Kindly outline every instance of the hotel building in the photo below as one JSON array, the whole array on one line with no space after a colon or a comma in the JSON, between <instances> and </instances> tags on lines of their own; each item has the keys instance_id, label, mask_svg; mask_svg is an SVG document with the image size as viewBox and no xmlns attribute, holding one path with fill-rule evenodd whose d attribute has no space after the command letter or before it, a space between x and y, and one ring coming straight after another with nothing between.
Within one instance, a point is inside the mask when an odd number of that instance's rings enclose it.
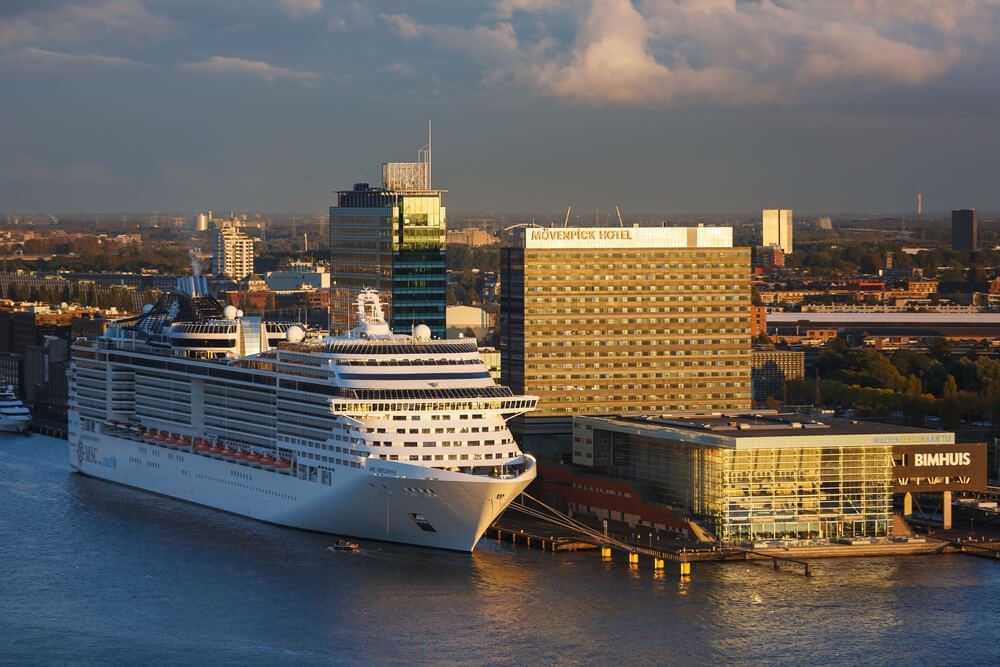
<instances>
[{"instance_id":1,"label":"hotel building","mask_svg":"<svg viewBox=\"0 0 1000 667\"><path fill-rule=\"evenodd\" d=\"M539 396L538 411L511 424L526 449L550 458L569 454L571 419L574 414L613 414L676 410L739 410L751 407L749 248L732 248L732 228L530 228L522 229L511 246L501 249L501 350L503 357L502 383L519 393Z\"/></svg>"},{"instance_id":2,"label":"hotel building","mask_svg":"<svg viewBox=\"0 0 1000 667\"><path fill-rule=\"evenodd\" d=\"M752 391L754 403L765 403L769 398L784 402L786 394L786 383L790 380L801 380L805 378L805 355L803 351L791 350L755 349L752 353Z\"/></svg>"}]
</instances>

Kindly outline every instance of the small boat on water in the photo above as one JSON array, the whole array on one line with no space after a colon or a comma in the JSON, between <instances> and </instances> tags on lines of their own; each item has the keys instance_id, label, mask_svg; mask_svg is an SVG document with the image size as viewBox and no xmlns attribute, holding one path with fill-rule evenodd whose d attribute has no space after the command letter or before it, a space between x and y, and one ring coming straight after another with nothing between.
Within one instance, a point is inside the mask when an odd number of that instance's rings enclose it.
<instances>
[{"instance_id":1,"label":"small boat on water","mask_svg":"<svg viewBox=\"0 0 1000 667\"><path fill-rule=\"evenodd\" d=\"M328 547L327 551L340 551L355 552L361 547L356 543L341 537L335 545Z\"/></svg>"}]
</instances>

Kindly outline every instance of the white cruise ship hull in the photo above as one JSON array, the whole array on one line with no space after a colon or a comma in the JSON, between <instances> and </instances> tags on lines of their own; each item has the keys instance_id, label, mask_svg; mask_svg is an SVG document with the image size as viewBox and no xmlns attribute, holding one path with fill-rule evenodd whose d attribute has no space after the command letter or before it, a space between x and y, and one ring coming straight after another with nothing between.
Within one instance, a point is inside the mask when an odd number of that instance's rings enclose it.
<instances>
[{"instance_id":1,"label":"white cruise ship hull","mask_svg":"<svg viewBox=\"0 0 1000 667\"><path fill-rule=\"evenodd\" d=\"M534 461L519 476L505 479L469 475L394 463L394 474L386 475L364 468L339 467L332 476L331 485L318 484L291 475L190 451L152 445L108 434L71 433L68 453L71 466L82 474L279 525L332 534L470 552L489 525L536 476ZM373 467L384 466L386 462L376 461Z\"/></svg>"}]
</instances>

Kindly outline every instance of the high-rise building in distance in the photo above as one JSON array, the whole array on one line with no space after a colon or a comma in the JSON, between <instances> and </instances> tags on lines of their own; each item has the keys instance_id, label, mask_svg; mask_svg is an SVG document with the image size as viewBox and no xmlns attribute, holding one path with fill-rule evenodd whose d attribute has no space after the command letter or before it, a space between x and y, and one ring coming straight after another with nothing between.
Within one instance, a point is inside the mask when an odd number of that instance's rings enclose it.
<instances>
[{"instance_id":1,"label":"high-rise building in distance","mask_svg":"<svg viewBox=\"0 0 1000 667\"><path fill-rule=\"evenodd\" d=\"M773 246L778 247L786 254L793 253L793 211L789 209L764 209L762 213L762 220L763 246Z\"/></svg>"},{"instance_id":2,"label":"high-rise building in distance","mask_svg":"<svg viewBox=\"0 0 1000 667\"><path fill-rule=\"evenodd\" d=\"M502 383L517 392L539 396L538 410L511 424L527 450L543 455L568 453L571 417L575 414L611 414L689 410L747 409L751 406L750 275L749 248L732 248L732 228L529 228L521 230L511 247L501 248L501 321Z\"/></svg>"},{"instance_id":3,"label":"high-rise building in distance","mask_svg":"<svg viewBox=\"0 0 1000 667\"><path fill-rule=\"evenodd\" d=\"M978 250L978 222L975 209L960 209L952 211L952 248L955 250L973 251Z\"/></svg>"},{"instance_id":4,"label":"high-rise building in distance","mask_svg":"<svg viewBox=\"0 0 1000 667\"><path fill-rule=\"evenodd\" d=\"M419 323L427 325L434 337L444 338L446 333L446 282L445 257L446 210L441 201L443 191L431 186L430 140L415 163L383 163L383 187L375 188L366 183L358 183L350 190L338 192L337 205L329 209L329 228L331 273L338 293L337 304L351 304L362 289L371 288L379 292L390 325L396 332L406 332ZM346 332L352 327L350 308L334 307L331 313L331 328L337 332Z\"/></svg>"},{"instance_id":5,"label":"high-rise building in distance","mask_svg":"<svg viewBox=\"0 0 1000 667\"><path fill-rule=\"evenodd\" d=\"M225 221L216 221L219 226L215 231L213 237L213 248L212 273L217 276L229 278L238 281L253 273L254 268L253 259L253 240L241 231L238 220L233 219Z\"/></svg>"}]
</instances>

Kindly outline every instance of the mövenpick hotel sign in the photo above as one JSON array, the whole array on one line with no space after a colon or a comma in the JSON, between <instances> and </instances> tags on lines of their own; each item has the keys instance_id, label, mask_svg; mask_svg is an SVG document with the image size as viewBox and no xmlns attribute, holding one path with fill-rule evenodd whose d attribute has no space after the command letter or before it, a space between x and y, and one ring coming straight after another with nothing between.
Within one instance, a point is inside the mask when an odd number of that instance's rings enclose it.
<instances>
[{"instance_id":1,"label":"m\u00f6venpick hotel sign","mask_svg":"<svg viewBox=\"0 0 1000 667\"><path fill-rule=\"evenodd\" d=\"M606 248L709 248L714 247L727 248L732 247L732 227L676 227L658 228L626 227L554 228L525 228L524 233L524 248L575 249Z\"/></svg>"}]
</instances>

